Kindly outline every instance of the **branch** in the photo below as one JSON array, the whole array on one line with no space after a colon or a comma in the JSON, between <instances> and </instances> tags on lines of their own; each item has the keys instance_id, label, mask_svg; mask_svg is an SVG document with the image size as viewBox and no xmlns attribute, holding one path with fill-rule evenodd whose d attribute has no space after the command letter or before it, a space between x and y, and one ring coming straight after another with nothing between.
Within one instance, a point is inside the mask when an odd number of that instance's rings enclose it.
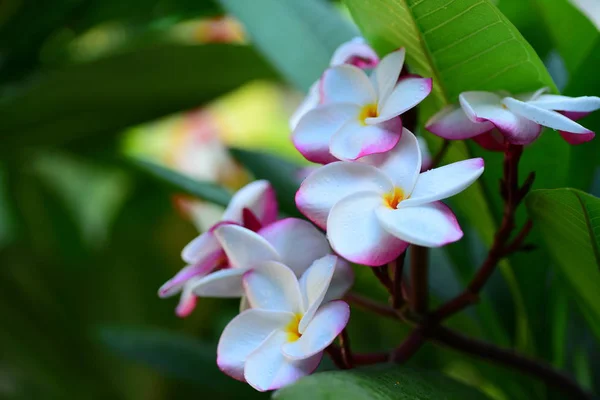
<instances>
[{"instance_id":1,"label":"branch","mask_svg":"<svg viewBox=\"0 0 600 400\"><path fill-rule=\"evenodd\" d=\"M421 327L418 327L412 331L398 347L391 352L390 356L390 360L397 363L404 363L414 355L421 347L425 342L426 338Z\"/></svg>"},{"instance_id":2,"label":"branch","mask_svg":"<svg viewBox=\"0 0 600 400\"><path fill-rule=\"evenodd\" d=\"M353 358L352 353L350 347L350 342L348 334L346 329L343 329L341 333L338 338L341 348L341 357L343 362L347 369L351 369L353 366Z\"/></svg>"},{"instance_id":3,"label":"branch","mask_svg":"<svg viewBox=\"0 0 600 400\"><path fill-rule=\"evenodd\" d=\"M449 329L440 326L430 332L432 339L440 344L454 349L486 360L495 363L521 371L540 379L549 386L553 386L562 391L572 399L581 399L588 400L593 399L591 395L583 390L573 379L546 363L528 358L513 351L508 349L503 349L494 345L464 336Z\"/></svg>"},{"instance_id":4,"label":"branch","mask_svg":"<svg viewBox=\"0 0 600 400\"><path fill-rule=\"evenodd\" d=\"M344 296L344 300L353 305L364 310L373 312L377 314L385 317L394 319L398 319L398 316L394 309L385 304L380 303L371 299L360 295L355 293L349 293Z\"/></svg>"},{"instance_id":5,"label":"branch","mask_svg":"<svg viewBox=\"0 0 600 400\"><path fill-rule=\"evenodd\" d=\"M411 269L410 273L411 281L411 301L410 301L412 310L418 314L426 313L428 309L428 249L420 246L413 245L411 248Z\"/></svg>"},{"instance_id":6,"label":"branch","mask_svg":"<svg viewBox=\"0 0 600 400\"><path fill-rule=\"evenodd\" d=\"M389 354L385 352L378 352L374 353L353 353L353 365L356 366L376 364L390 361L389 360ZM342 351L340 347L334 344L332 344L326 348L326 351L338 368L345 369L342 359Z\"/></svg>"},{"instance_id":7,"label":"branch","mask_svg":"<svg viewBox=\"0 0 600 400\"><path fill-rule=\"evenodd\" d=\"M393 265L393 282L392 303L392 307L397 310L403 306L404 302L404 296L402 288L403 278L403 273L405 262L406 256L406 252L405 250L396 261Z\"/></svg>"}]
</instances>

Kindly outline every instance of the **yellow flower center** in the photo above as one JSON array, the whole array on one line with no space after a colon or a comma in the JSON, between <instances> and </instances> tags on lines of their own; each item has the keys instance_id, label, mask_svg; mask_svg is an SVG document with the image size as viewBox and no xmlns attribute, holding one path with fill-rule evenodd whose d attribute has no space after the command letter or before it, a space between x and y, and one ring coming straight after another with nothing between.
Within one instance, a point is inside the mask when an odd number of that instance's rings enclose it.
<instances>
[{"instance_id":1,"label":"yellow flower center","mask_svg":"<svg viewBox=\"0 0 600 400\"><path fill-rule=\"evenodd\" d=\"M370 104L363 106L358 116L359 121L362 125L366 125L366 119L368 118L377 117L378 115L377 104Z\"/></svg>"},{"instance_id":2,"label":"yellow flower center","mask_svg":"<svg viewBox=\"0 0 600 400\"><path fill-rule=\"evenodd\" d=\"M392 209L396 209L398 205L401 201L405 199L403 190L401 188L395 187L394 188L391 192L384 194L383 198L385 206L386 206Z\"/></svg>"},{"instance_id":3,"label":"yellow flower center","mask_svg":"<svg viewBox=\"0 0 600 400\"><path fill-rule=\"evenodd\" d=\"M284 329L284 330L287 334L288 343L289 342L293 342L297 340L302 336L300 332L299 331L299 324L301 320L302 316L303 315L297 314L296 313L293 319L292 319Z\"/></svg>"}]
</instances>

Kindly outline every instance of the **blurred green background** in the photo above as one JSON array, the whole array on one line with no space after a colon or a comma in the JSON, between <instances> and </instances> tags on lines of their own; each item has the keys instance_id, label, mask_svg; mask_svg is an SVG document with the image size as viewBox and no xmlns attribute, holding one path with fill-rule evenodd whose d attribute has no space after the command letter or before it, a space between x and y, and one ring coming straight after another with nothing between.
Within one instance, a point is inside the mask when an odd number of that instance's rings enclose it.
<instances>
[{"instance_id":1,"label":"blurred green background","mask_svg":"<svg viewBox=\"0 0 600 400\"><path fill-rule=\"evenodd\" d=\"M228 146L271 152L301 166L302 160L289 141L288 117L302 98L301 92L282 82L285 75L298 89L313 81L324 66L321 59L292 74L264 49L264 38L259 31L255 48L241 24L220 6L236 2L199 0L55 0L51 1L3 0L0 4L0 321L0 399L181 399L195 396L228 398L265 397L221 374L215 365L217 340L223 328L239 309L236 301L201 299L195 313L183 320L174 315L176 299L160 300L156 293L159 286L181 268L180 249L218 216L219 208L182 194L131 161L137 158L148 159L196 179L215 182L233 191L253 177L229 155ZM528 352L572 372L581 384L591 389L598 381L599 345L549 268L543 276L529 277L552 292L551 297L534 299L541 305L529 319L536 330L548 333L534 349L524 344L509 286L498 273L486 291L485 310L496 309L494 320L502 330L486 319L486 312L470 311L450 321L453 328ZM497 4L535 48L548 67L557 85L573 95L598 94L598 77L591 84L573 78L591 73L580 68L598 68L598 30L574 8L562 16L568 29L580 29L595 40L574 45L545 24L556 17L537 1L501 0ZM479 388L494 399L562 398L530 378L427 344L409 365L435 369ZM472 262L482 259L483 245L475 233L469 231L463 244L432 252L432 292L436 300L450 298L470 275L469 266L455 264L457 251ZM354 310L349 332L357 350L384 350L396 346L408 328ZM311 48L314 38L307 37L305 45L286 45L286 31L282 29L276 48L281 59L308 60L319 52ZM385 300L385 295L367 269L357 269L357 291ZM599 195L600 183L593 180L598 158L582 173L576 173L571 184ZM358 33L342 5L334 2L324 8L345 23L344 33ZM596 143L575 149L570 158L590 159L599 148ZM258 5L253 11L270 23L279 10L267 10ZM598 114L586 120L587 126L600 128ZM300 6L293 16L317 15ZM564 51L577 53L564 59ZM327 360L320 368L333 368Z\"/></svg>"}]
</instances>

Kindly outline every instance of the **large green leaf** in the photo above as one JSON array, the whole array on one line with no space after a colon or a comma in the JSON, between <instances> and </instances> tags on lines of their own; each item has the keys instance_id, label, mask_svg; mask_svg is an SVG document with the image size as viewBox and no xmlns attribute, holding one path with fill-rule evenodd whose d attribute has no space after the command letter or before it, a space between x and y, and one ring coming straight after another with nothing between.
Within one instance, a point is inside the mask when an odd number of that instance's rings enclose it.
<instances>
[{"instance_id":1,"label":"large green leaf","mask_svg":"<svg viewBox=\"0 0 600 400\"><path fill-rule=\"evenodd\" d=\"M2 146L0 150L11 151L16 145L53 144L94 135L113 134L127 127L174 112L197 106L254 79L269 79L275 77L275 73L255 52L251 47L228 45L206 45L202 46L164 46L120 55L85 64L75 65L40 75L12 96L6 96L0 103L0 110Z\"/></svg>"},{"instance_id":2,"label":"large green leaf","mask_svg":"<svg viewBox=\"0 0 600 400\"><path fill-rule=\"evenodd\" d=\"M337 46L359 34L351 23L343 18L330 4L321 0L218 0L225 10L237 17L244 25L252 41L288 80L299 88L306 91L327 67L330 59Z\"/></svg>"},{"instance_id":3,"label":"large green leaf","mask_svg":"<svg viewBox=\"0 0 600 400\"><path fill-rule=\"evenodd\" d=\"M229 149L233 157L243 165L258 179L265 179L271 182L275 190L280 209L285 213L291 216L302 217L295 205L295 196L300 184L300 179L301 167L274 155L262 152L258 152L235 148Z\"/></svg>"},{"instance_id":4,"label":"large green leaf","mask_svg":"<svg viewBox=\"0 0 600 400\"><path fill-rule=\"evenodd\" d=\"M155 163L140 159L135 159L130 162L139 169L165 183L174 189L206 201L226 207L231 199L231 194L225 189L211 182L199 181L182 174L176 171L159 165Z\"/></svg>"},{"instance_id":5,"label":"large green leaf","mask_svg":"<svg viewBox=\"0 0 600 400\"><path fill-rule=\"evenodd\" d=\"M488 398L474 389L459 383L445 376L429 371L417 370L391 365L378 365L380 366L344 371L336 371L319 373L302 379L295 384L278 391L273 395L273 399L290 400L301 399L322 400L337 399L352 400L356 399L391 400L412 400L416 399L425 400L482 400Z\"/></svg>"},{"instance_id":6,"label":"large green leaf","mask_svg":"<svg viewBox=\"0 0 600 400\"><path fill-rule=\"evenodd\" d=\"M571 294L577 301L589 323L595 327L599 327L600 315L600 199L580 191L572 189L556 189L554 190L538 190L531 193L527 199L527 208L536 226L541 232L547 249L554 259L560 275L564 278L571 290Z\"/></svg>"}]
</instances>

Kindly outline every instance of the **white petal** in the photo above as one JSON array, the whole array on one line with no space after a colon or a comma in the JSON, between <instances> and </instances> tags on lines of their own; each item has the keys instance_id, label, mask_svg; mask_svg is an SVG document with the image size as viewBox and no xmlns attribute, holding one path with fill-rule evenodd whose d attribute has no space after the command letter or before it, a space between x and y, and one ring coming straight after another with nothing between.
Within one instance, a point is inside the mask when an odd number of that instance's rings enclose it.
<instances>
[{"instance_id":1,"label":"white petal","mask_svg":"<svg viewBox=\"0 0 600 400\"><path fill-rule=\"evenodd\" d=\"M308 94L292 115L290 119L290 129L294 130L298 124L301 118L308 112L318 106L320 101L319 88L319 80L310 87Z\"/></svg>"},{"instance_id":2,"label":"white petal","mask_svg":"<svg viewBox=\"0 0 600 400\"><path fill-rule=\"evenodd\" d=\"M245 311L252 308L246 296L242 296L240 300L239 311L241 314L244 310Z\"/></svg>"},{"instance_id":3,"label":"white petal","mask_svg":"<svg viewBox=\"0 0 600 400\"><path fill-rule=\"evenodd\" d=\"M331 59L330 65L333 66L344 64L352 64L360 68L367 68L378 64L379 58L375 52L366 42L363 37L357 37L340 45L335 51ZM357 63L356 59L358 59L363 62Z\"/></svg>"},{"instance_id":4,"label":"white petal","mask_svg":"<svg viewBox=\"0 0 600 400\"><path fill-rule=\"evenodd\" d=\"M381 60L371 76L371 80L377 91L377 95L379 104L383 104L392 91L398 81L403 65L405 57L405 48L390 53Z\"/></svg>"},{"instance_id":5,"label":"white petal","mask_svg":"<svg viewBox=\"0 0 600 400\"><path fill-rule=\"evenodd\" d=\"M559 95L553 95L549 94L539 96L536 100L530 101L528 103L544 109L560 111L583 112L591 112L600 109L600 97L594 96L571 97Z\"/></svg>"},{"instance_id":6,"label":"white petal","mask_svg":"<svg viewBox=\"0 0 600 400\"><path fill-rule=\"evenodd\" d=\"M235 193L223 215L222 219L225 221L230 221L242 223L242 210L246 208L250 209L262 224L266 225L276 220L278 211L277 204L274 191L269 182L265 180L257 180L245 186Z\"/></svg>"},{"instance_id":7,"label":"white petal","mask_svg":"<svg viewBox=\"0 0 600 400\"><path fill-rule=\"evenodd\" d=\"M282 347L283 354L293 360L301 360L312 356L321 352L328 347L346 326L350 316L350 308L344 301L337 301L329 302L319 309L299 339L293 342L285 343Z\"/></svg>"},{"instance_id":8,"label":"white petal","mask_svg":"<svg viewBox=\"0 0 600 400\"><path fill-rule=\"evenodd\" d=\"M456 105L451 105L444 108L433 116L429 120L426 124L426 129L438 136L446 139L455 140L467 139L481 134L494 128L493 124L487 121L481 122L474 122L469 119L463 109Z\"/></svg>"},{"instance_id":9,"label":"white petal","mask_svg":"<svg viewBox=\"0 0 600 400\"><path fill-rule=\"evenodd\" d=\"M283 264L271 261L260 264L245 274L243 280L245 291L250 305L255 308L278 311L288 311L294 313L298 313L303 312L302 297L298 281L292 270Z\"/></svg>"},{"instance_id":10,"label":"white petal","mask_svg":"<svg viewBox=\"0 0 600 400\"><path fill-rule=\"evenodd\" d=\"M554 129L573 133L588 134L592 132L589 130L558 112L544 109L531 104L523 102L513 98L508 97L503 99L503 102L511 111L536 123Z\"/></svg>"},{"instance_id":11,"label":"white petal","mask_svg":"<svg viewBox=\"0 0 600 400\"><path fill-rule=\"evenodd\" d=\"M260 346L273 332L286 326L290 321L294 319L294 315L290 313L253 309L241 313L228 323L220 338L217 350L217 363L219 367L223 372L232 377L239 380L244 380L244 365L248 356Z\"/></svg>"},{"instance_id":12,"label":"white petal","mask_svg":"<svg viewBox=\"0 0 600 400\"><path fill-rule=\"evenodd\" d=\"M269 242L261 236L251 230L235 225L222 225L213 232L221 244L228 258L230 266L234 268L243 268L248 269L263 261L281 261L277 252Z\"/></svg>"},{"instance_id":13,"label":"white petal","mask_svg":"<svg viewBox=\"0 0 600 400\"><path fill-rule=\"evenodd\" d=\"M306 327L310 322L324 298L333 276L337 260L337 256L329 255L314 262L308 270L304 273L299 282L302 295L305 312L299 324L298 331L302 334Z\"/></svg>"},{"instance_id":14,"label":"white petal","mask_svg":"<svg viewBox=\"0 0 600 400\"><path fill-rule=\"evenodd\" d=\"M402 126L401 119L397 118L378 125L364 125L357 119L351 119L343 126L331 137L330 146L330 151L332 155L341 160L353 161L365 156L386 152L393 148L401 138Z\"/></svg>"},{"instance_id":15,"label":"white petal","mask_svg":"<svg viewBox=\"0 0 600 400\"><path fill-rule=\"evenodd\" d=\"M323 104L342 103L349 103L357 105L375 104L376 98L375 92L366 74L361 69L351 65L340 65L326 70L321 80L322 88L322 98Z\"/></svg>"},{"instance_id":16,"label":"white petal","mask_svg":"<svg viewBox=\"0 0 600 400\"><path fill-rule=\"evenodd\" d=\"M200 278L195 279L192 285L190 283L190 289L196 296L224 298L232 298L241 297L244 293L242 282L243 275L246 271L245 269L237 268L229 268L217 271Z\"/></svg>"},{"instance_id":17,"label":"white petal","mask_svg":"<svg viewBox=\"0 0 600 400\"><path fill-rule=\"evenodd\" d=\"M187 282L182 291L179 302L177 306L175 311L177 316L182 317L186 317L192 313L196 306L197 302L197 297L193 294L192 287L194 280L192 280Z\"/></svg>"},{"instance_id":18,"label":"white petal","mask_svg":"<svg viewBox=\"0 0 600 400\"><path fill-rule=\"evenodd\" d=\"M336 267L328 289L322 302L323 304L333 300L341 299L351 287L354 282L354 273L352 268L348 262L340 257L337 257Z\"/></svg>"},{"instance_id":19,"label":"white petal","mask_svg":"<svg viewBox=\"0 0 600 400\"><path fill-rule=\"evenodd\" d=\"M395 210L387 208L381 208L377 210L377 215L379 220L382 225L389 233L410 243L421 246L430 247L439 247L458 240L462 237L463 233L458 224L454 215L450 209L441 202L438 202L414 207L402 208Z\"/></svg>"},{"instance_id":20,"label":"white petal","mask_svg":"<svg viewBox=\"0 0 600 400\"><path fill-rule=\"evenodd\" d=\"M221 251L221 245L211 231L207 231L198 236L185 246L181 254L183 260L189 264L196 264L215 253Z\"/></svg>"},{"instance_id":21,"label":"white petal","mask_svg":"<svg viewBox=\"0 0 600 400\"><path fill-rule=\"evenodd\" d=\"M415 186L409 198L400 202L398 208L407 207L431 202L444 199L452 196L464 190L474 182L484 172L484 163L482 158L474 158L450 164L421 173L418 178Z\"/></svg>"},{"instance_id":22,"label":"white petal","mask_svg":"<svg viewBox=\"0 0 600 400\"><path fill-rule=\"evenodd\" d=\"M411 77L401 78L396 86L384 102L380 104L378 117L374 118L367 118L365 123L369 124L373 123L376 124L402 114L406 111L416 106L428 96L432 89L432 78Z\"/></svg>"},{"instance_id":23,"label":"white petal","mask_svg":"<svg viewBox=\"0 0 600 400\"><path fill-rule=\"evenodd\" d=\"M392 183L382 172L371 166L358 163L336 162L321 167L309 175L302 184L296 195L296 204L299 210L318 226L325 230L327 218L331 209L339 200L353 193L361 191L372 191L385 194L393 189Z\"/></svg>"},{"instance_id":24,"label":"white petal","mask_svg":"<svg viewBox=\"0 0 600 400\"><path fill-rule=\"evenodd\" d=\"M246 382L259 391L275 390L292 383L304 376L311 374L318 366L322 357L322 353L303 360L291 360L284 356L281 349L282 345L288 341L288 333L281 331L275 331L269 336L265 342L247 358L244 370L244 375Z\"/></svg>"},{"instance_id":25,"label":"white petal","mask_svg":"<svg viewBox=\"0 0 600 400\"><path fill-rule=\"evenodd\" d=\"M329 240L335 252L352 262L372 266L377 266L388 263L398 257L405 249L407 244L388 233L381 225L376 215L376 209L384 207L384 201L381 194L372 192L359 192L346 197L333 206L327 222L327 232Z\"/></svg>"},{"instance_id":26,"label":"white petal","mask_svg":"<svg viewBox=\"0 0 600 400\"><path fill-rule=\"evenodd\" d=\"M501 103L501 98L496 94L488 92L464 92L459 97L460 103L468 118L475 122L483 122L488 121L494 124L508 139L512 144L528 144L535 140L541 132L541 127L540 125L509 110L503 107Z\"/></svg>"},{"instance_id":27,"label":"white petal","mask_svg":"<svg viewBox=\"0 0 600 400\"><path fill-rule=\"evenodd\" d=\"M210 272L217 264L218 257L215 257L207 262L194 265L188 265L181 270L172 278L160 287L158 293L161 298L173 296L179 292L187 282L194 278L203 276ZM220 252L220 255L225 255Z\"/></svg>"},{"instance_id":28,"label":"white petal","mask_svg":"<svg viewBox=\"0 0 600 400\"><path fill-rule=\"evenodd\" d=\"M260 230L258 234L265 238L275 249L279 255L282 263L289 267L298 277L304 273L314 261L332 252L324 234L307 221L295 218L288 218L276 222Z\"/></svg>"},{"instance_id":29,"label":"white petal","mask_svg":"<svg viewBox=\"0 0 600 400\"><path fill-rule=\"evenodd\" d=\"M294 145L303 156L308 160L313 162L325 164L331 162L336 161L336 158L330 154L329 147L332 136L346 123L351 119L357 119L360 112L360 106L347 103L335 103L317 107L305 115L300 121L293 133L292 138Z\"/></svg>"},{"instance_id":30,"label":"white petal","mask_svg":"<svg viewBox=\"0 0 600 400\"><path fill-rule=\"evenodd\" d=\"M406 194L410 194L418 177L422 163L421 153L418 141L414 134L407 129L403 129L402 137L397 145L390 151L384 154L373 155L362 158L360 161L373 166L380 170L389 177L395 186L401 188Z\"/></svg>"}]
</instances>

